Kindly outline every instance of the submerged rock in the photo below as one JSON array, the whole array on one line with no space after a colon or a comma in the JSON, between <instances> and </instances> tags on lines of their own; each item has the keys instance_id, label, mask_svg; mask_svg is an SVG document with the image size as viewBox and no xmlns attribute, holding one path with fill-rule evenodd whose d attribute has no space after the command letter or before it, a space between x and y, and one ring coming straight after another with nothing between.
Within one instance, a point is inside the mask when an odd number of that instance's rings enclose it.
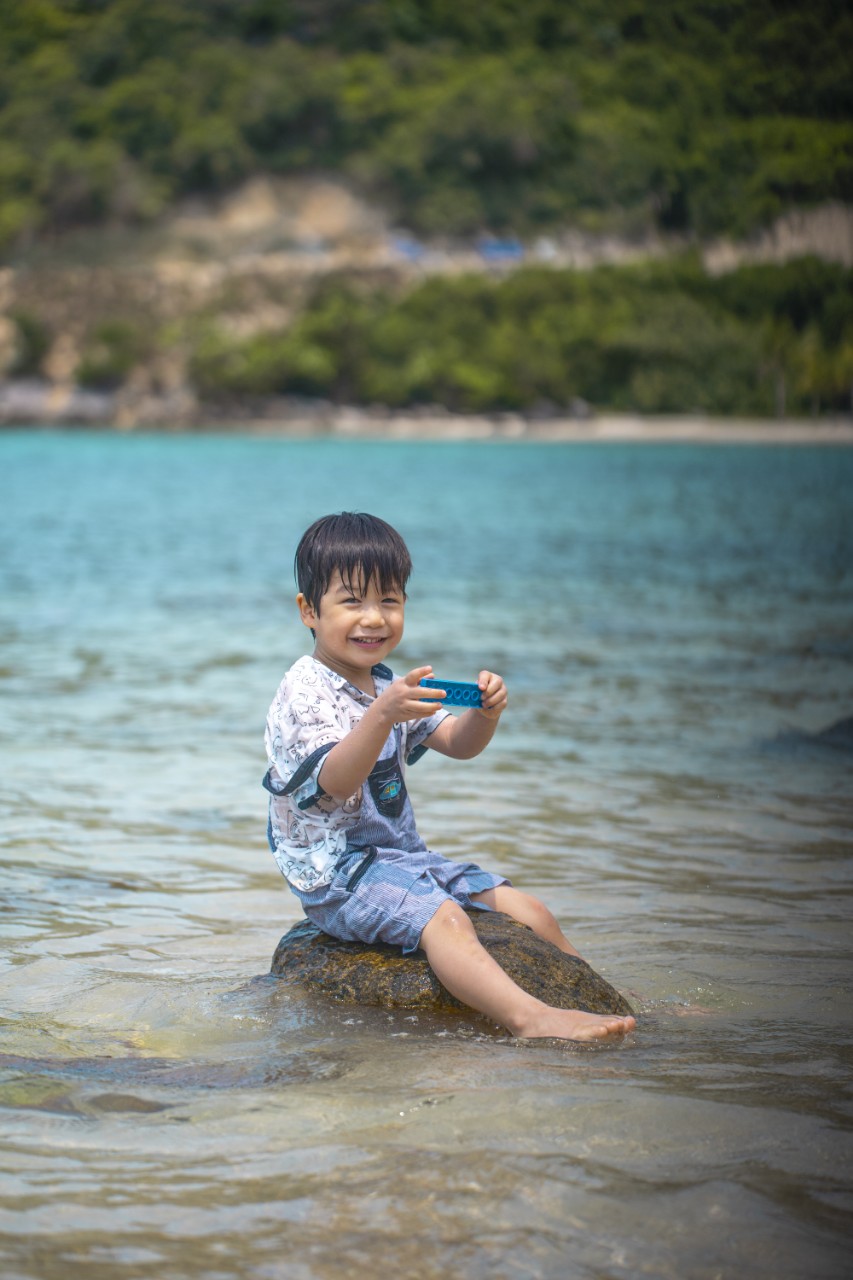
<instances>
[{"instance_id":1,"label":"submerged rock","mask_svg":"<svg viewBox=\"0 0 853 1280\"><path fill-rule=\"evenodd\" d=\"M406 957L396 947L339 941L306 921L296 925L281 939L273 958L270 973L292 984L313 987L328 996L347 1002L386 1007L441 1011L465 1008L440 984L421 950ZM551 1006L604 1014L630 1015L633 1011L625 999L581 958L565 954L521 923L502 913L475 910L469 913L481 943L522 989Z\"/></svg>"},{"instance_id":2,"label":"submerged rock","mask_svg":"<svg viewBox=\"0 0 853 1280\"><path fill-rule=\"evenodd\" d=\"M838 720L811 736L816 741L840 749L849 751L853 749L853 715Z\"/></svg>"}]
</instances>

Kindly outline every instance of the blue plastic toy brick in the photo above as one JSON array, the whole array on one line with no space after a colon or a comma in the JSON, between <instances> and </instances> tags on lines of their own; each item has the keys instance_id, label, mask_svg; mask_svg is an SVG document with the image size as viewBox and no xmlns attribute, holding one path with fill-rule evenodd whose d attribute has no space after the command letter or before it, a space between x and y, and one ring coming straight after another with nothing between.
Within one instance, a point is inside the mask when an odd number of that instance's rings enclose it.
<instances>
[{"instance_id":1,"label":"blue plastic toy brick","mask_svg":"<svg viewBox=\"0 0 853 1280\"><path fill-rule=\"evenodd\" d=\"M455 681L445 681L437 679L429 679L423 678L419 683L422 687L445 690L447 697L436 705L445 706L481 707L482 703L481 691L476 683Z\"/></svg>"}]
</instances>

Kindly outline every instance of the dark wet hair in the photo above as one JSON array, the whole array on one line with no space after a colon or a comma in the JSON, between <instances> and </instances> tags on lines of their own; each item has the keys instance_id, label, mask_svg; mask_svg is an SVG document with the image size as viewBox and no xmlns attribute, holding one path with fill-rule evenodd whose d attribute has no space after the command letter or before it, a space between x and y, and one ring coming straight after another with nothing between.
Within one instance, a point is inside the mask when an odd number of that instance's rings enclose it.
<instances>
[{"instance_id":1,"label":"dark wet hair","mask_svg":"<svg viewBox=\"0 0 853 1280\"><path fill-rule=\"evenodd\" d=\"M344 512L319 518L304 533L297 548L294 561L294 570L298 588L313 609L319 613L320 600L329 587L333 575L337 570L347 588L363 588L374 578L382 592L398 589L404 593L412 568L409 552L401 536L381 518L364 513Z\"/></svg>"}]
</instances>

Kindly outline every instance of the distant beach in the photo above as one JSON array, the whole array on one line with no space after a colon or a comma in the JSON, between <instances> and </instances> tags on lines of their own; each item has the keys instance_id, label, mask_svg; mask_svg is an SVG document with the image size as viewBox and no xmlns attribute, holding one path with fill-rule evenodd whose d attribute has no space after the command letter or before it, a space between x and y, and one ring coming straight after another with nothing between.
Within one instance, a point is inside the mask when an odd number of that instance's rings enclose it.
<instances>
[{"instance_id":1,"label":"distant beach","mask_svg":"<svg viewBox=\"0 0 853 1280\"><path fill-rule=\"evenodd\" d=\"M56 386L40 380L11 380L0 384L0 427L82 429L179 433L232 431L244 435L353 438L389 440L518 440L548 442L580 442L607 441L853 445L853 415L765 419L738 417L725 418L699 414L650 415L598 412L586 405L574 413L525 416L514 412L478 415L453 413L437 405L398 410L377 406L341 406L328 401L294 397L248 398L231 402L205 403L186 393L133 395L125 389L113 392Z\"/></svg>"},{"instance_id":2,"label":"distant beach","mask_svg":"<svg viewBox=\"0 0 853 1280\"><path fill-rule=\"evenodd\" d=\"M592 415L584 419L572 418L529 419L513 414L491 416L415 413L402 412L379 415L354 409L339 409L322 427L331 435L356 438L455 440L518 440L548 442L604 442L608 441L799 444L853 444L853 418L788 419L784 420L732 418L728 419L698 415L651 416L612 414ZM318 426L309 419L255 420L245 425L262 434L317 433Z\"/></svg>"}]
</instances>

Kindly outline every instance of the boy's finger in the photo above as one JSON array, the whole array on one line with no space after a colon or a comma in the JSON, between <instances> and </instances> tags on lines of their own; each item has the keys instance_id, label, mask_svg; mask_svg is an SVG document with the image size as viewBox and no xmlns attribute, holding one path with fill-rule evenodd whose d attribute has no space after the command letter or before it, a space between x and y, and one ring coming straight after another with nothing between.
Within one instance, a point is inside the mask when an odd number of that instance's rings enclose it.
<instances>
[{"instance_id":1,"label":"boy's finger","mask_svg":"<svg viewBox=\"0 0 853 1280\"><path fill-rule=\"evenodd\" d=\"M422 678L432 677L432 668L430 665L414 669L405 675L403 678L406 683L413 687L417 685Z\"/></svg>"},{"instance_id":2,"label":"boy's finger","mask_svg":"<svg viewBox=\"0 0 853 1280\"><path fill-rule=\"evenodd\" d=\"M444 700L447 695L446 690L427 687L416 687L415 691L419 701L438 700Z\"/></svg>"}]
</instances>

